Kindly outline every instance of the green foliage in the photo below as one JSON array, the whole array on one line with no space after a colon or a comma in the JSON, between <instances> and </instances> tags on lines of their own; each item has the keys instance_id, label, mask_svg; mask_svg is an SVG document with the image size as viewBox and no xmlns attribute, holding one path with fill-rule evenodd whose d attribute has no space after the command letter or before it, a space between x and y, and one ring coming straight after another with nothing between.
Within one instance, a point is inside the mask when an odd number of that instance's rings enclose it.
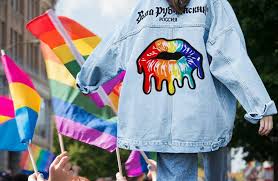
<instances>
[{"instance_id":1,"label":"green foliage","mask_svg":"<svg viewBox=\"0 0 278 181\"><path fill-rule=\"evenodd\" d=\"M263 0L259 1L255 0L244 0L240 1L236 0L230 0L231 3L237 15L243 30L247 44L249 55L264 82L265 85L272 99L277 103L278 101L278 70L277 72L278 64L278 35L277 37L278 29L278 1L272 0ZM260 160L272 160L278 163L278 153L277 155L278 145L277 141L278 137L277 131L278 129L277 117L274 117L274 129L269 137L262 137L257 134L259 125L253 125L246 122L243 118L244 113L245 113L240 105L237 114L234 135L231 146L243 146L245 150L249 152L247 160L255 159Z\"/></svg>"},{"instance_id":2,"label":"green foliage","mask_svg":"<svg viewBox=\"0 0 278 181\"><path fill-rule=\"evenodd\" d=\"M118 170L117 164L116 153L110 153L106 151L99 148L82 143L69 138L63 137L65 148L69 153L71 160L71 161L74 165L78 165L81 169L80 172L80 176L83 176L88 178L91 180L96 180L96 178L103 177L114 177ZM59 146L57 134L55 134L54 139L54 150L56 154L60 154L60 148ZM121 156L122 164L124 167L124 163L129 155L129 151L121 150Z\"/></svg>"}]
</instances>

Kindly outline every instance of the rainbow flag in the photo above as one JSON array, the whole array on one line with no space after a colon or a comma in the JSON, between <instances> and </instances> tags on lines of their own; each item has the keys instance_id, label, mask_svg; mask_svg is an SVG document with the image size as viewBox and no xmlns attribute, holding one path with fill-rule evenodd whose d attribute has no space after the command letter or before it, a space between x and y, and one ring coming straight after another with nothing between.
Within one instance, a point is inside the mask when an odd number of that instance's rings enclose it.
<instances>
[{"instance_id":1,"label":"rainbow flag","mask_svg":"<svg viewBox=\"0 0 278 181\"><path fill-rule=\"evenodd\" d=\"M148 165L139 151L132 151L128 159L125 164L125 166L128 178L129 177L137 177L142 175L143 174L148 173ZM156 153L145 152L149 159L157 160L156 157L157 156Z\"/></svg>"},{"instance_id":2,"label":"rainbow flag","mask_svg":"<svg viewBox=\"0 0 278 181\"><path fill-rule=\"evenodd\" d=\"M44 56L53 99L54 111L56 119L56 124L58 131L62 134L83 142L103 148L111 152L115 150L116 146L116 129L117 125L116 120L110 109L105 104L97 93L90 94L89 97L97 106L89 103L87 97L80 93L76 88L76 83L75 78L77 74L81 69L69 48L62 37L53 24L47 12L46 13L34 19L27 24L26 28L36 37L43 42L41 47ZM79 52L85 60L89 56L100 41L100 38L96 35L88 30L78 23L66 17L60 16L59 19ZM118 104L120 93L120 89L125 75L125 71L123 71L114 78L102 85L103 88L108 95L113 104L118 110ZM98 107L104 108L101 111Z\"/></svg>"},{"instance_id":3,"label":"rainbow flag","mask_svg":"<svg viewBox=\"0 0 278 181\"><path fill-rule=\"evenodd\" d=\"M35 36L43 42L41 47L45 61L52 94L52 100L56 121L56 125L59 132L64 135L89 144L94 145L112 152L116 149L116 118L112 110L104 104L97 93L86 96L82 94L76 86L76 74L80 71L80 67L66 44L64 40L56 29L47 12L27 24L27 29ZM80 54L86 59L100 41L100 38L76 22L66 17L59 17L60 20L67 32L72 39ZM108 93L114 104L118 105L119 92L119 88L125 73L121 73L116 78L109 81L103 85L104 90Z\"/></svg>"},{"instance_id":4,"label":"rainbow flag","mask_svg":"<svg viewBox=\"0 0 278 181\"><path fill-rule=\"evenodd\" d=\"M6 55L2 55L2 60L3 66L9 85L9 87L14 106L15 112L15 116L19 134L21 143L29 143L32 139L34 132L40 108L41 99L32 82L28 75L18 67L10 57Z\"/></svg>"},{"instance_id":5,"label":"rainbow flag","mask_svg":"<svg viewBox=\"0 0 278 181\"><path fill-rule=\"evenodd\" d=\"M59 59L62 64L66 67L75 79L77 74L81 68L78 63L75 59L74 56L63 38L57 30L51 19L49 15L49 11L48 11L42 15L37 17L29 22L26 27L32 34L40 40L48 45L56 55ZM101 40L99 37L75 21L66 17L60 16L59 15L59 19L64 27L66 31L71 38L75 46L79 52L83 57L86 60L91 53ZM118 90L126 72L122 72L114 78L103 85L102 86L107 94L108 94L114 105L118 105L119 95ZM105 103L101 99L97 92L89 95L90 98L95 102L98 107L104 107Z\"/></svg>"},{"instance_id":6,"label":"rainbow flag","mask_svg":"<svg viewBox=\"0 0 278 181\"><path fill-rule=\"evenodd\" d=\"M112 110L107 106L103 108L97 107L90 99L90 98L82 94L76 86L76 79L70 74L68 70L54 53L46 44L42 43L41 48L45 61L52 97L53 111L54 111L57 130L64 135L88 144L94 145L103 149L113 152L116 148L117 125L115 116Z\"/></svg>"},{"instance_id":7,"label":"rainbow flag","mask_svg":"<svg viewBox=\"0 0 278 181\"><path fill-rule=\"evenodd\" d=\"M49 151L42 148L33 144L32 143L31 148L32 152L34 157L34 159L38 168L38 171L41 172L48 173L50 165L55 158L55 155ZM23 153L22 151L20 162L20 168L23 170L29 171L33 171L32 163L31 162L28 151L24 151Z\"/></svg>"},{"instance_id":8,"label":"rainbow flag","mask_svg":"<svg viewBox=\"0 0 278 181\"><path fill-rule=\"evenodd\" d=\"M13 151L20 151L25 150L27 149L27 145L20 142L20 139L14 113L14 108L12 100L6 97L2 96L0 96L0 131L1 135L0 144L0 150Z\"/></svg>"}]
</instances>

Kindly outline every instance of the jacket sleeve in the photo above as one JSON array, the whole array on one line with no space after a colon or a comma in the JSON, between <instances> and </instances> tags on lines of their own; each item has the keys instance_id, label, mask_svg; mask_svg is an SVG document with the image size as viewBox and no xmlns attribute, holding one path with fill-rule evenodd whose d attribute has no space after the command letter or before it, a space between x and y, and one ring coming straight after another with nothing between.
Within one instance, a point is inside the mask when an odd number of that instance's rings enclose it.
<instances>
[{"instance_id":1,"label":"jacket sleeve","mask_svg":"<svg viewBox=\"0 0 278 181\"><path fill-rule=\"evenodd\" d=\"M246 111L244 118L252 123L256 123L265 116L276 114L277 110L274 102L271 100L269 95L265 88L263 83L259 76L248 55L245 46L245 42L236 18L232 9L226 0L215 0L211 7L211 21L208 39L206 43L207 51L211 58L210 70L213 76L223 83L233 94L235 96Z\"/></svg>"},{"instance_id":2,"label":"jacket sleeve","mask_svg":"<svg viewBox=\"0 0 278 181\"><path fill-rule=\"evenodd\" d=\"M77 75L76 81L79 88L84 94L88 94L95 91L104 83L118 75L122 68L121 62L118 55L119 47L119 28L118 30L109 35L107 38L103 39L88 58L81 68L81 71Z\"/></svg>"}]
</instances>

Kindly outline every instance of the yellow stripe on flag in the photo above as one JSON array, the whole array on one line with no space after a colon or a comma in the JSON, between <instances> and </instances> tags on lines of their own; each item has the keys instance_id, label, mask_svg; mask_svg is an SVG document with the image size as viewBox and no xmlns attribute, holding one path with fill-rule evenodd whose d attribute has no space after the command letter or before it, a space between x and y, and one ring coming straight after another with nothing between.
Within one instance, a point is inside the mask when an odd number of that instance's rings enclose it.
<instances>
[{"instance_id":1,"label":"yellow stripe on flag","mask_svg":"<svg viewBox=\"0 0 278 181\"><path fill-rule=\"evenodd\" d=\"M109 96L110 99L114 106L115 106L116 110L118 110L118 102L119 98L117 94L116 96L116 94L112 92Z\"/></svg>"},{"instance_id":2,"label":"yellow stripe on flag","mask_svg":"<svg viewBox=\"0 0 278 181\"><path fill-rule=\"evenodd\" d=\"M49 79L57 81L63 84L65 84L72 87L76 88L76 80L74 78L66 68L63 64L60 64L50 60L45 60L47 73Z\"/></svg>"},{"instance_id":3,"label":"yellow stripe on flag","mask_svg":"<svg viewBox=\"0 0 278 181\"><path fill-rule=\"evenodd\" d=\"M28 107L32 109L37 112L39 112L40 108L41 99L38 93L34 90L28 86L24 84L20 83L10 83L9 85L11 93L12 98L14 102L14 109L16 110L23 107Z\"/></svg>"},{"instance_id":4,"label":"yellow stripe on flag","mask_svg":"<svg viewBox=\"0 0 278 181\"><path fill-rule=\"evenodd\" d=\"M2 124L8 121L9 120L13 119L12 118L7 116L0 116L0 124Z\"/></svg>"},{"instance_id":5,"label":"yellow stripe on flag","mask_svg":"<svg viewBox=\"0 0 278 181\"><path fill-rule=\"evenodd\" d=\"M92 37L80 39L73 41L73 42L77 49L81 54L83 56L85 56L90 55L93 50L98 44L101 40L99 37L95 36L93 37ZM53 51L60 59L64 64L68 63L74 60L76 60L75 59L69 48L65 43L64 45L62 45L53 49Z\"/></svg>"}]
</instances>

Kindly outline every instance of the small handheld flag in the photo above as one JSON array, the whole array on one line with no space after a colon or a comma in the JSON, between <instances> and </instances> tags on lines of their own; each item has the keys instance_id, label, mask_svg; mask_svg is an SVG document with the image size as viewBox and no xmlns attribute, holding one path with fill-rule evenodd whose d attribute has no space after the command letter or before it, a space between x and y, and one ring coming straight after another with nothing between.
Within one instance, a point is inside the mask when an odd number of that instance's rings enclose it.
<instances>
[{"instance_id":1,"label":"small handheld flag","mask_svg":"<svg viewBox=\"0 0 278 181\"><path fill-rule=\"evenodd\" d=\"M30 147L32 151L35 163L36 163L37 167L39 172L48 173L49 171L50 164L51 164L55 157L55 155L49 151L42 148L36 145L32 144ZM33 171L31 160L30 160L28 151L24 151L23 153L22 151L20 162L20 167L22 170L29 171Z\"/></svg>"},{"instance_id":2,"label":"small handheld flag","mask_svg":"<svg viewBox=\"0 0 278 181\"><path fill-rule=\"evenodd\" d=\"M156 153L143 153L143 154L138 151L132 151L128 159L125 164L125 166L128 178L129 177L137 177L142 175L143 174L148 173L148 164L143 156L143 155L147 155L150 158L154 160L156 160Z\"/></svg>"},{"instance_id":3,"label":"small handheld flag","mask_svg":"<svg viewBox=\"0 0 278 181\"><path fill-rule=\"evenodd\" d=\"M32 139L34 132L38 116L38 113L40 109L40 105L41 99L32 82L28 75L17 66L14 62L8 55L2 54L1 58L3 66L9 85L9 87L14 106L15 112L15 116L21 143L29 143Z\"/></svg>"}]
</instances>

